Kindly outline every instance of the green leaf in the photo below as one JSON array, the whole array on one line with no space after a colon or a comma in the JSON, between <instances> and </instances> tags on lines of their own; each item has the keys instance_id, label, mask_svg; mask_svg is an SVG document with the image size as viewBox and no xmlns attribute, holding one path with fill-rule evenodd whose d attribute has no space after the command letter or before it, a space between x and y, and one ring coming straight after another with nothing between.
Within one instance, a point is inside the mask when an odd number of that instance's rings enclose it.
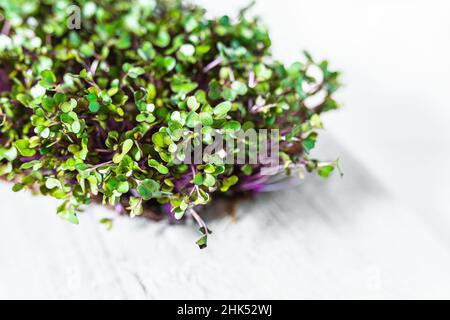
<instances>
[{"instance_id":1,"label":"green leaf","mask_svg":"<svg viewBox=\"0 0 450 320\"><path fill-rule=\"evenodd\" d=\"M113 220L108 218L102 218L100 221L100 223L102 223L108 231L112 229L113 225Z\"/></svg>"},{"instance_id":2,"label":"green leaf","mask_svg":"<svg viewBox=\"0 0 450 320\"><path fill-rule=\"evenodd\" d=\"M135 79L139 76L145 74L145 70L141 67L137 67L130 69L128 72L128 76L133 79Z\"/></svg>"},{"instance_id":3,"label":"green leaf","mask_svg":"<svg viewBox=\"0 0 450 320\"><path fill-rule=\"evenodd\" d=\"M156 46L161 47L167 47L170 43L170 36L168 32L164 30L161 30L158 34L158 35L154 42Z\"/></svg>"},{"instance_id":4,"label":"green leaf","mask_svg":"<svg viewBox=\"0 0 450 320\"><path fill-rule=\"evenodd\" d=\"M245 174L243 175L249 176L253 173L253 169L251 165L247 164L243 166L242 165L241 171Z\"/></svg>"},{"instance_id":5,"label":"green leaf","mask_svg":"<svg viewBox=\"0 0 450 320\"><path fill-rule=\"evenodd\" d=\"M77 105L77 101L75 99L71 99L70 102L63 102L60 106L60 110L65 113L68 113L72 111Z\"/></svg>"},{"instance_id":6,"label":"green leaf","mask_svg":"<svg viewBox=\"0 0 450 320\"><path fill-rule=\"evenodd\" d=\"M168 72L173 70L175 68L176 64L176 59L172 57L168 56L170 57L165 57L163 60L163 64L165 68Z\"/></svg>"},{"instance_id":7,"label":"green leaf","mask_svg":"<svg viewBox=\"0 0 450 320\"><path fill-rule=\"evenodd\" d=\"M330 175L335 169L335 167L331 165L327 165L329 166L326 166L318 168L318 173L321 177L328 178Z\"/></svg>"},{"instance_id":8,"label":"green leaf","mask_svg":"<svg viewBox=\"0 0 450 320\"><path fill-rule=\"evenodd\" d=\"M122 32L120 37L116 44L117 48L120 49L128 49L131 45L131 38L129 33L123 32Z\"/></svg>"},{"instance_id":9,"label":"green leaf","mask_svg":"<svg viewBox=\"0 0 450 320\"><path fill-rule=\"evenodd\" d=\"M236 81L232 83L232 89L239 95L243 96L247 93L248 89L246 84L242 82L238 81Z\"/></svg>"},{"instance_id":10,"label":"green leaf","mask_svg":"<svg viewBox=\"0 0 450 320\"><path fill-rule=\"evenodd\" d=\"M152 137L152 142L157 146L163 148L165 146L164 139L164 134L160 132L156 132Z\"/></svg>"},{"instance_id":11,"label":"green leaf","mask_svg":"<svg viewBox=\"0 0 450 320\"><path fill-rule=\"evenodd\" d=\"M222 89L220 85L217 80L213 79L209 84L209 91L208 95L212 100L216 100L220 98L221 97Z\"/></svg>"},{"instance_id":12,"label":"green leaf","mask_svg":"<svg viewBox=\"0 0 450 320\"><path fill-rule=\"evenodd\" d=\"M71 127L73 133L77 134L79 133L81 129L81 125L79 121L74 121L71 126Z\"/></svg>"},{"instance_id":13,"label":"green leaf","mask_svg":"<svg viewBox=\"0 0 450 320\"><path fill-rule=\"evenodd\" d=\"M316 143L317 135L317 134L312 133L308 138L303 141L303 146L305 150L305 152L309 154L312 149L314 149Z\"/></svg>"},{"instance_id":14,"label":"green leaf","mask_svg":"<svg viewBox=\"0 0 450 320\"><path fill-rule=\"evenodd\" d=\"M217 117L222 117L226 116L228 112L232 109L232 103L228 101L224 102L223 102L216 106L213 111L214 115L219 116Z\"/></svg>"},{"instance_id":15,"label":"green leaf","mask_svg":"<svg viewBox=\"0 0 450 320\"><path fill-rule=\"evenodd\" d=\"M201 112L199 116L200 116L200 120L203 126L212 126L213 124L213 120L212 115L206 112Z\"/></svg>"},{"instance_id":16,"label":"green leaf","mask_svg":"<svg viewBox=\"0 0 450 320\"><path fill-rule=\"evenodd\" d=\"M128 139L124 141L122 149L122 154L126 154L130 151L134 144L133 140L129 139Z\"/></svg>"},{"instance_id":17,"label":"green leaf","mask_svg":"<svg viewBox=\"0 0 450 320\"><path fill-rule=\"evenodd\" d=\"M230 102L234 101L237 97L237 92L233 90L230 88L224 88L223 91L223 98L226 100L230 101Z\"/></svg>"},{"instance_id":18,"label":"green leaf","mask_svg":"<svg viewBox=\"0 0 450 320\"><path fill-rule=\"evenodd\" d=\"M98 96L93 93L89 93L88 96L89 105L89 109L92 113L96 113L98 112L100 108L100 104L98 102Z\"/></svg>"},{"instance_id":19,"label":"green leaf","mask_svg":"<svg viewBox=\"0 0 450 320\"><path fill-rule=\"evenodd\" d=\"M130 187L128 181L120 181L117 186L117 189L116 189L119 193L124 194L128 192Z\"/></svg>"},{"instance_id":20,"label":"green leaf","mask_svg":"<svg viewBox=\"0 0 450 320\"><path fill-rule=\"evenodd\" d=\"M191 92L197 88L199 84L183 79L177 79L171 82L171 87L172 91L181 95L185 95Z\"/></svg>"},{"instance_id":21,"label":"green leaf","mask_svg":"<svg viewBox=\"0 0 450 320\"><path fill-rule=\"evenodd\" d=\"M223 125L222 129L232 131L239 131L241 129L241 125L238 121L232 120L227 122Z\"/></svg>"},{"instance_id":22,"label":"green leaf","mask_svg":"<svg viewBox=\"0 0 450 320\"><path fill-rule=\"evenodd\" d=\"M62 205L58 207L57 212L58 216L73 224L79 224L79 221L75 211L75 209L73 205L69 205L67 201L62 204Z\"/></svg>"},{"instance_id":23,"label":"green leaf","mask_svg":"<svg viewBox=\"0 0 450 320\"><path fill-rule=\"evenodd\" d=\"M200 121L200 116L196 113L192 111L192 112L189 113L186 119L186 125L190 128L194 128L202 124L201 119Z\"/></svg>"},{"instance_id":24,"label":"green leaf","mask_svg":"<svg viewBox=\"0 0 450 320\"><path fill-rule=\"evenodd\" d=\"M260 63L255 68L255 73L257 77L257 80L261 81L265 81L271 78L273 72L267 67L264 64Z\"/></svg>"},{"instance_id":25,"label":"green leaf","mask_svg":"<svg viewBox=\"0 0 450 320\"><path fill-rule=\"evenodd\" d=\"M15 142L15 146L17 150L22 156L26 157L30 157L35 155L37 151L31 148L30 149L30 144L29 140L25 139L20 139Z\"/></svg>"},{"instance_id":26,"label":"green leaf","mask_svg":"<svg viewBox=\"0 0 450 320\"><path fill-rule=\"evenodd\" d=\"M95 52L92 46L93 45L90 45L85 43L80 46L80 52L82 56L87 57L91 57L93 56Z\"/></svg>"},{"instance_id":27,"label":"green leaf","mask_svg":"<svg viewBox=\"0 0 450 320\"><path fill-rule=\"evenodd\" d=\"M195 111L200 107L200 103L197 100L195 96L192 96L187 99L187 105L190 110Z\"/></svg>"},{"instance_id":28,"label":"green leaf","mask_svg":"<svg viewBox=\"0 0 450 320\"><path fill-rule=\"evenodd\" d=\"M194 178L193 183L196 185L201 186L203 183L203 177L201 173L197 173L195 177Z\"/></svg>"},{"instance_id":29,"label":"green leaf","mask_svg":"<svg viewBox=\"0 0 450 320\"><path fill-rule=\"evenodd\" d=\"M194 56L195 52L196 51L194 46L191 44L183 44L180 48L177 54L177 57L181 60L186 60Z\"/></svg>"},{"instance_id":30,"label":"green leaf","mask_svg":"<svg viewBox=\"0 0 450 320\"><path fill-rule=\"evenodd\" d=\"M164 182L167 186L172 187L174 187L175 186L173 182L169 179L165 179Z\"/></svg>"},{"instance_id":31,"label":"green leaf","mask_svg":"<svg viewBox=\"0 0 450 320\"><path fill-rule=\"evenodd\" d=\"M0 148L0 159L4 158L9 161L12 161L16 159L18 154L17 151L16 147L13 146L9 149L5 149L1 150Z\"/></svg>"},{"instance_id":32,"label":"green leaf","mask_svg":"<svg viewBox=\"0 0 450 320\"><path fill-rule=\"evenodd\" d=\"M160 163L154 159L150 159L148 162L148 165L153 168L154 168L160 173L164 175L169 173L169 169L165 166Z\"/></svg>"},{"instance_id":33,"label":"green leaf","mask_svg":"<svg viewBox=\"0 0 450 320\"><path fill-rule=\"evenodd\" d=\"M216 180L213 175L209 174L205 174L204 180L203 181L203 185L207 187L213 187L215 185L216 181Z\"/></svg>"},{"instance_id":34,"label":"green leaf","mask_svg":"<svg viewBox=\"0 0 450 320\"><path fill-rule=\"evenodd\" d=\"M200 247L198 248L203 249L207 248L207 237L208 239L207 235L203 235L197 242L196 240L196 244Z\"/></svg>"},{"instance_id":35,"label":"green leaf","mask_svg":"<svg viewBox=\"0 0 450 320\"><path fill-rule=\"evenodd\" d=\"M52 189L57 188L62 189L62 187L61 183L58 179L52 178L48 178L45 183L46 188L51 190Z\"/></svg>"},{"instance_id":36,"label":"green leaf","mask_svg":"<svg viewBox=\"0 0 450 320\"><path fill-rule=\"evenodd\" d=\"M46 88L43 86L39 84L37 84L30 89L30 93L33 98L36 99L42 98L46 93ZM18 101L21 101L24 105L28 106L30 105L26 104L20 100ZM28 97L27 95L26 97Z\"/></svg>"},{"instance_id":37,"label":"green leaf","mask_svg":"<svg viewBox=\"0 0 450 320\"><path fill-rule=\"evenodd\" d=\"M140 115L139 113L136 117L136 121L141 122L145 122L147 118L147 115L142 113Z\"/></svg>"},{"instance_id":38,"label":"green leaf","mask_svg":"<svg viewBox=\"0 0 450 320\"><path fill-rule=\"evenodd\" d=\"M229 190L231 186L235 185L239 180L240 179L236 176L232 176L228 178L225 178L223 181L222 187L220 189L221 192L225 192Z\"/></svg>"},{"instance_id":39,"label":"green leaf","mask_svg":"<svg viewBox=\"0 0 450 320\"><path fill-rule=\"evenodd\" d=\"M157 195L160 188L160 187L159 183L154 180L150 179L146 179L139 185L137 190L139 194L146 201L150 200L151 199L156 195Z\"/></svg>"},{"instance_id":40,"label":"green leaf","mask_svg":"<svg viewBox=\"0 0 450 320\"><path fill-rule=\"evenodd\" d=\"M310 153L310 152L315 146L315 141L311 139L307 139L303 141L303 145L305 149L306 152L309 153Z\"/></svg>"},{"instance_id":41,"label":"green leaf","mask_svg":"<svg viewBox=\"0 0 450 320\"><path fill-rule=\"evenodd\" d=\"M12 189L13 192L17 192L21 191L24 187L24 185L20 183L16 183L12 188Z\"/></svg>"},{"instance_id":42,"label":"green leaf","mask_svg":"<svg viewBox=\"0 0 450 320\"><path fill-rule=\"evenodd\" d=\"M93 175L92 175L87 178L87 179L89 183L91 191L93 195L97 195L98 193L98 183L97 178Z\"/></svg>"},{"instance_id":43,"label":"green leaf","mask_svg":"<svg viewBox=\"0 0 450 320\"><path fill-rule=\"evenodd\" d=\"M113 158L113 162L116 163L116 164L121 162L125 156L129 153L132 148L134 143L133 140L129 139L128 139L126 140L125 140L122 146L122 152L120 153L116 153Z\"/></svg>"},{"instance_id":44,"label":"green leaf","mask_svg":"<svg viewBox=\"0 0 450 320\"><path fill-rule=\"evenodd\" d=\"M12 163L9 162L4 165L1 165L0 163L0 176L7 175L5 174L10 174L12 172L13 168Z\"/></svg>"},{"instance_id":45,"label":"green leaf","mask_svg":"<svg viewBox=\"0 0 450 320\"><path fill-rule=\"evenodd\" d=\"M140 49L138 49L138 53L141 58L147 61L154 59L155 55L156 57L156 52L151 43L146 41L146 42L143 43Z\"/></svg>"},{"instance_id":46,"label":"green leaf","mask_svg":"<svg viewBox=\"0 0 450 320\"><path fill-rule=\"evenodd\" d=\"M290 141L299 134L302 130L302 126L300 125L296 125L292 130L286 137L287 140Z\"/></svg>"},{"instance_id":47,"label":"green leaf","mask_svg":"<svg viewBox=\"0 0 450 320\"><path fill-rule=\"evenodd\" d=\"M57 79L56 78L55 74L52 71L48 70L44 70L41 74L42 79L39 83L39 84L47 89L48 89L52 88L55 84Z\"/></svg>"},{"instance_id":48,"label":"green leaf","mask_svg":"<svg viewBox=\"0 0 450 320\"><path fill-rule=\"evenodd\" d=\"M135 197L130 197L129 203L129 207L127 209L131 211L131 214L135 216L139 216L143 214L143 212L142 199Z\"/></svg>"},{"instance_id":49,"label":"green leaf","mask_svg":"<svg viewBox=\"0 0 450 320\"><path fill-rule=\"evenodd\" d=\"M323 127L323 125L319 115L317 114L313 114L311 117L310 121L313 128L318 129L324 128Z\"/></svg>"},{"instance_id":50,"label":"green leaf","mask_svg":"<svg viewBox=\"0 0 450 320\"><path fill-rule=\"evenodd\" d=\"M180 47L179 52L183 54L185 56L189 57L194 55L195 53L195 47L191 44L185 44Z\"/></svg>"}]
</instances>

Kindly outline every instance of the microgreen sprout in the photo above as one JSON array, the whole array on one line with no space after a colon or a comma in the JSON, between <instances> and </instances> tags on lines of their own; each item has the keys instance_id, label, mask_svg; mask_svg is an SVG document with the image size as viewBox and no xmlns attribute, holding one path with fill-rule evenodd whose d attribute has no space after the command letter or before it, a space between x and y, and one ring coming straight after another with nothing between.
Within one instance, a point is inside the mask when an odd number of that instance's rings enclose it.
<instances>
[{"instance_id":1,"label":"microgreen sprout","mask_svg":"<svg viewBox=\"0 0 450 320\"><path fill-rule=\"evenodd\" d=\"M206 247L209 230L198 210L222 194L232 198L243 192L250 193L279 190L288 175L304 176L308 172L315 172L326 178L338 167L338 161L324 162L310 158L323 125L319 115L339 107L333 96L339 85L339 73L331 70L327 61L315 61L307 51L299 61L288 66L275 60L271 53L271 40L267 31L257 18L250 17L246 8L236 17L207 18L203 8L175 0L106 0L102 1L28 0L0 0L0 176L12 182L14 191L29 189L61 200L57 215L77 225L81 207L96 201L113 207L122 214L142 217L148 210L171 219L184 220L190 218L198 224L202 235L197 244L202 248ZM246 157L248 141L238 135L241 130L278 129L276 165L271 165L272 174L264 174L268 162L231 163L224 161L226 155ZM189 146L204 149L214 146L216 134L242 142L230 148L219 148L217 152L199 156L194 163L186 161L194 151ZM74 29L68 22L68 13L74 4L80 8L80 29ZM112 221L105 217L101 222L111 229Z\"/></svg>"}]
</instances>

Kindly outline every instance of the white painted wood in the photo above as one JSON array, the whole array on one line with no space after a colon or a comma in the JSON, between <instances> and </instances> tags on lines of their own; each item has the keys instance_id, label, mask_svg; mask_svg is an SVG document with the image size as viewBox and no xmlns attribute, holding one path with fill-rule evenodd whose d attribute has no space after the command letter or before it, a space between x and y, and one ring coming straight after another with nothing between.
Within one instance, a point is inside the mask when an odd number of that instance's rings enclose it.
<instances>
[{"instance_id":1,"label":"white painted wood","mask_svg":"<svg viewBox=\"0 0 450 320\"><path fill-rule=\"evenodd\" d=\"M193 226L171 226L138 220L118 219L112 231L107 231L96 222L106 211L98 206L91 208L81 218L81 226L69 225L54 215L57 201L24 193L11 193L9 185L0 182L0 298L123 299L318 298L450 298L450 232L449 209L450 173L445 168L450 159L449 109L450 93L448 89L449 59L450 5L445 1L331 1L260 0L257 10L273 31L275 55L286 61L293 60L303 48L331 59L332 65L343 70L346 86L340 96L346 108L325 117L327 129L319 148L325 157L340 156L346 176L325 181L310 178L297 188L261 197L254 203L244 204L239 210L237 223L228 218L209 222L214 232L207 250L199 251L194 243L198 235ZM229 0L225 2L197 0L210 8L212 13L231 12L247 1Z\"/></svg>"},{"instance_id":2,"label":"white painted wood","mask_svg":"<svg viewBox=\"0 0 450 320\"><path fill-rule=\"evenodd\" d=\"M81 217L81 226L71 226L53 215L57 202L43 197L32 197L26 193L13 194L4 183L0 184L3 209L0 218L0 298L177 298L181 299L238 298L434 298L449 296L450 280L446 275L450 264L450 256L447 249L413 211L406 209L393 199L379 183L342 148L331 147L332 152L339 152L344 160L345 179L334 178L329 181L311 178L301 186L278 194L263 195L254 203L244 204L239 211L237 224L229 218L211 221L210 225L214 232L207 250L199 251L194 244L197 235L193 226L170 226L138 220L118 219L112 231L105 231L95 220L105 211L97 206Z\"/></svg>"}]
</instances>

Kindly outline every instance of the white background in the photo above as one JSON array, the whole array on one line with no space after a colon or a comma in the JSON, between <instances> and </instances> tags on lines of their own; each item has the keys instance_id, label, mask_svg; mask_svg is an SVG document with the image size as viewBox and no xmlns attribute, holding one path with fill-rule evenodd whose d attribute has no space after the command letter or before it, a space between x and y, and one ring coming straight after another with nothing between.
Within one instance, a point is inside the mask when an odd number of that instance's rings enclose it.
<instances>
[{"instance_id":1,"label":"white background","mask_svg":"<svg viewBox=\"0 0 450 320\"><path fill-rule=\"evenodd\" d=\"M237 224L227 218L210 222L214 233L207 251L200 251L193 245L197 235L191 226L169 226L137 220L118 219L112 231L106 232L96 222L105 209L94 207L81 217L81 225L76 227L68 225L53 215L57 201L24 193L13 194L8 184L0 184L0 298L162 298L171 299L282 298L450 298L450 172L450 2L437 0L327 1L260 0L254 11L261 16L272 32L274 57L289 63L300 57L301 50L307 49L316 57L329 59L332 67L342 70L345 85L339 96L344 108L325 116L326 132L320 145L320 153L328 157L340 156L346 175L344 179L333 178L329 182L311 178L298 188L260 198L256 203L243 205L239 211ZM223 1L199 0L214 15L226 13L233 15L248 1L232 0Z\"/></svg>"}]
</instances>

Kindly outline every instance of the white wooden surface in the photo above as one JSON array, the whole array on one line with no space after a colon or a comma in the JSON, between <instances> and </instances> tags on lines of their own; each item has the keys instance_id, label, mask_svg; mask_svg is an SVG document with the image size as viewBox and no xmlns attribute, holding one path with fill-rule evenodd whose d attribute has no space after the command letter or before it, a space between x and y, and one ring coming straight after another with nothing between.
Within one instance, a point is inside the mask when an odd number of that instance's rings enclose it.
<instances>
[{"instance_id":1,"label":"white wooden surface","mask_svg":"<svg viewBox=\"0 0 450 320\"><path fill-rule=\"evenodd\" d=\"M328 157L340 156L346 176L325 181L313 178L304 182L300 187L259 198L256 203L243 205L239 210L237 224L228 219L210 221L214 234L206 251L199 251L194 244L197 235L193 226L172 226L118 218L112 231L106 231L96 222L105 210L96 206L81 216L81 226L68 225L53 214L57 201L24 193L11 193L9 185L0 182L0 298L116 298L139 299L322 298L450 298L450 214L449 209L450 175L447 166L450 160L449 107L450 95L448 75L450 71L450 6L444 1L322 1L261 0L255 11L262 15L273 32L275 55L286 61L293 60L303 47L329 58L334 66L344 71L346 85L341 95L345 108L326 117L327 130L319 147L321 154ZM225 2L201 0L213 13L232 12L247 1L231 0Z\"/></svg>"}]
</instances>

